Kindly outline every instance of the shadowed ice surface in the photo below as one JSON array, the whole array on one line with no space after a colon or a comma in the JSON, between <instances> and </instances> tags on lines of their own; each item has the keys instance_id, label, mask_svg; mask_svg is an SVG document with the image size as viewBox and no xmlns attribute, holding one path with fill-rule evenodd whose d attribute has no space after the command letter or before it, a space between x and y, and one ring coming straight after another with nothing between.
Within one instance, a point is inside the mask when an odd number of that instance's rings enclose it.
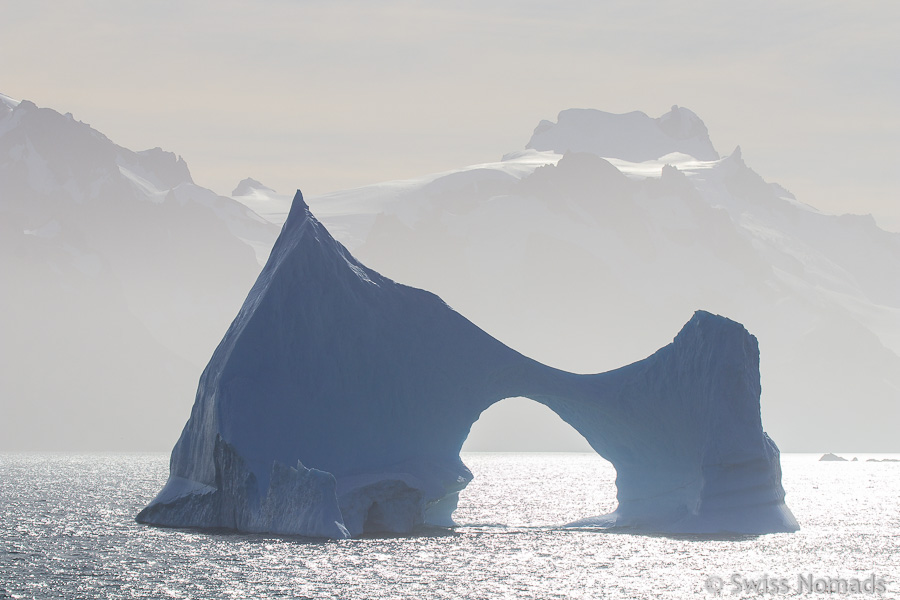
<instances>
[{"instance_id":1,"label":"shadowed ice surface","mask_svg":"<svg viewBox=\"0 0 900 600\"><path fill-rule=\"evenodd\" d=\"M653 532L708 533L770 533L796 530L799 526L784 501L777 447L761 428L758 341L738 322L697 310L671 342L642 361L605 373L584 375L557 370L525 357L483 331L433 294L396 283L361 264L313 216L298 189L288 218L264 269L201 376L192 413L171 455L169 480L157 496L136 518L141 523L173 527L221 527L243 531L341 538L381 532L410 533L418 524L451 525L459 493L472 476L457 456L472 424L496 401L524 395L547 406L586 438L594 450L615 465L618 507L614 513L578 521L577 526L630 528Z\"/></svg>"},{"instance_id":2,"label":"shadowed ice surface","mask_svg":"<svg viewBox=\"0 0 900 600\"><path fill-rule=\"evenodd\" d=\"M449 534L433 532L411 537L372 537L334 541L311 541L303 538L150 528L135 523L132 515L154 495L167 476L167 457L162 454L65 455L61 454L0 454L0 598L391 598L713 598L703 588L708 576L783 577L793 583L797 576L864 578L873 574L887 580L887 598L900 592L900 517L896 510L896 490L900 488L900 465L893 463L819 463L817 455L783 455L784 487L802 529L797 533L715 539L612 534L555 527L580 516L610 510L615 504L614 469L595 454L462 454L476 477L462 493L456 518L460 525Z\"/></svg>"}]
</instances>

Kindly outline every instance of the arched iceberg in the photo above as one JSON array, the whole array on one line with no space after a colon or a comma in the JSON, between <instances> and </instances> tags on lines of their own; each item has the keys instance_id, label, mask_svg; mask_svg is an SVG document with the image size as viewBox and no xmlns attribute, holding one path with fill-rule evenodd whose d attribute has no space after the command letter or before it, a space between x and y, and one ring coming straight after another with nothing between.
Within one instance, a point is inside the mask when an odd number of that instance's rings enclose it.
<instances>
[{"instance_id":1,"label":"arched iceberg","mask_svg":"<svg viewBox=\"0 0 900 600\"><path fill-rule=\"evenodd\" d=\"M171 456L169 482L138 518L138 522L169 526L224 527L243 531L342 537L374 532L406 533L422 523L450 525L458 494L473 477L459 458L460 447L482 411L501 399L522 395L547 405L583 435L617 469L618 509L612 514L583 521L577 525L630 528L641 531L762 533L797 530L797 523L784 501L778 449L762 429L760 414L759 355L756 339L737 322L697 311L671 343L640 362L598 375L572 374L543 365L516 352L482 331L431 293L396 283L363 266L314 218L298 190L288 218L267 263L201 377L192 414Z\"/></svg>"}]
</instances>

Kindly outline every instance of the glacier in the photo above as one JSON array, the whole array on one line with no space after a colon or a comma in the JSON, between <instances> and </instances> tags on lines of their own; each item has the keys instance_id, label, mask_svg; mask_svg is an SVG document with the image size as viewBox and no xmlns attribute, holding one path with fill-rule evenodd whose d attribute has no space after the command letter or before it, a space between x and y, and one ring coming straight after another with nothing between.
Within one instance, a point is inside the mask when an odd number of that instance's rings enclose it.
<instances>
[{"instance_id":1,"label":"glacier","mask_svg":"<svg viewBox=\"0 0 900 600\"><path fill-rule=\"evenodd\" d=\"M778 448L763 430L760 413L759 351L756 338L737 322L698 310L670 343L645 359L612 371L587 376L548 367L511 349L460 315L434 294L394 282L357 261L314 216L298 190L267 263L202 374L191 415L171 455L169 480L153 501L136 516L138 522L163 526L217 528L335 538L377 533L408 533L423 525L451 526L459 494L473 477L458 455L473 423L485 409L503 398L524 396L546 405L573 427L617 469L617 510L612 514L585 519L572 526L678 533L763 533L795 531L799 526L784 501Z\"/></svg>"}]
</instances>

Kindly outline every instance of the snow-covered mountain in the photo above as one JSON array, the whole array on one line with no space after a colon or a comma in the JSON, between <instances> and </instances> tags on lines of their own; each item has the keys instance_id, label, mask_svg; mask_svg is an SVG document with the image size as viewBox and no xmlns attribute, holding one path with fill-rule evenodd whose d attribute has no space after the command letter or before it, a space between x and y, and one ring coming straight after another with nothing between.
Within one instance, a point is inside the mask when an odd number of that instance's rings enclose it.
<instances>
[{"instance_id":1,"label":"snow-covered mountain","mask_svg":"<svg viewBox=\"0 0 900 600\"><path fill-rule=\"evenodd\" d=\"M127 150L71 116L0 95L0 278L4 287L0 299L0 407L0 445L9 448L73 449L82 448L164 448L174 439L195 390L197 377L243 300L280 229L238 203L194 184L184 160L158 148L141 152Z\"/></svg>"},{"instance_id":2,"label":"snow-covered mountain","mask_svg":"<svg viewBox=\"0 0 900 600\"><path fill-rule=\"evenodd\" d=\"M739 148L720 159L701 120L687 109L675 107L657 120L640 113L616 115L593 110L564 110L556 123L540 122L525 150L506 155L502 161L406 181L392 182L309 198L313 213L362 261L391 278L435 292L486 331L516 349L547 364L578 372L615 368L646 355L697 308L721 314L742 322L760 338L764 424L785 451L819 451L831 448L897 452L900 421L900 234L881 231L870 216L826 215L801 202L781 186L767 182L744 163ZM289 198L257 193L251 205L281 223Z\"/></svg>"},{"instance_id":3,"label":"snow-covered mountain","mask_svg":"<svg viewBox=\"0 0 900 600\"><path fill-rule=\"evenodd\" d=\"M563 111L556 123L542 121L524 150L508 154L499 162L307 198L314 214L362 261L389 277L433 291L497 339L545 363L578 372L612 369L638 359L664 344L695 309L706 309L742 322L760 338L764 424L784 450L898 451L895 432L900 418L900 235L880 230L869 216L822 214L753 172L736 151L720 158L700 118L682 107L655 119L639 113L616 115L588 110ZM0 448L167 448L175 438L195 391L197 377L240 306L285 219L292 196L279 196L258 181L246 180L226 199L193 183L187 165L175 155L158 149L132 153L72 117L0 95L0 408ZM147 407L140 422L133 421L134 407Z\"/></svg>"}]
</instances>

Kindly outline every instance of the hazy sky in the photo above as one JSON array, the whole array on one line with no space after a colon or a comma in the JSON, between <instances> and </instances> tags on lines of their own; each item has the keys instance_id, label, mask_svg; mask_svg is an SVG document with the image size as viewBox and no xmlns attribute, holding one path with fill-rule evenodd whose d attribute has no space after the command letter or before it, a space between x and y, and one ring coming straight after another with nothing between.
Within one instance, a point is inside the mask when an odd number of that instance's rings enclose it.
<instances>
[{"instance_id":1,"label":"hazy sky","mask_svg":"<svg viewBox=\"0 0 900 600\"><path fill-rule=\"evenodd\" d=\"M900 231L897 153L900 131L900 4L895 2L767 1L740 4L689 0L676 3L624 2L368 2L193 0L88 0L76 3L36 0L4 3L0 31L0 92L73 114L131 149L162 146L186 157L197 183L227 194L243 177L252 176L285 194L298 187L317 193L455 168L499 158L502 154L523 148L537 123L573 106L614 112L643 111L657 117L675 104L688 107L704 119L721 154L740 144L746 161L768 180L781 182L804 201L832 212L873 212L884 226Z\"/></svg>"}]
</instances>

